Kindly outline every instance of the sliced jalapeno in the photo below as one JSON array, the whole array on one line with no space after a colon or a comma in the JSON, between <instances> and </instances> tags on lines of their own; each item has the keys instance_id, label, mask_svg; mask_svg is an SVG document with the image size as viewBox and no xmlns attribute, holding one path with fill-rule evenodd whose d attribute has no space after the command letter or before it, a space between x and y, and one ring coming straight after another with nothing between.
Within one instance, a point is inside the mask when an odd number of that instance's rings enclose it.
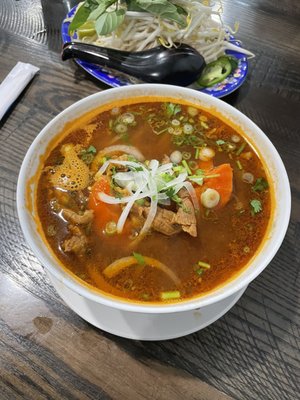
<instances>
[{"instance_id":1,"label":"sliced jalapeno","mask_svg":"<svg viewBox=\"0 0 300 400\"><path fill-rule=\"evenodd\" d=\"M197 82L201 86L205 87L209 87L214 85L220 82L226 78L237 65L237 61L235 63L233 57L222 56L215 61L208 64L204 69L200 77Z\"/></svg>"}]
</instances>

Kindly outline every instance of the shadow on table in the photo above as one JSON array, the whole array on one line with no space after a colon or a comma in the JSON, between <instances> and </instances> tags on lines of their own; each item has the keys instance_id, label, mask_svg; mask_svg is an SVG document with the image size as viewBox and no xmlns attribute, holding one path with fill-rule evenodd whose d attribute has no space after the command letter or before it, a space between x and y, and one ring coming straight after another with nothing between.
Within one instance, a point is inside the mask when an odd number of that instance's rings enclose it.
<instances>
[{"instance_id":1,"label":"shadow on table","mask_svg":"<svg viewBox=\"0 0 300 400\"><path fill-rule=\"evenodd\" d=\"M223 317L213 324L199 332L177 339L158 342L145 342L128 340L104 333L106 337L111 339L124 350L143 363L150 363L154 360L181 369L214 385L228 394L244 399L257 398L258 393L265 393L265 398L274 398L277 389L283 390L287 384L289 392L295 390L295 396L297 392L296 372L298 352L296 342L297 338L292 342L293 332L297 327L296 322L299 306L299 280L298 269L300 258L299 246L300 224L296 223L290 226L287 236L279 252L268 267L250 286L237 304Z\"/></svg>"}]
</instances>

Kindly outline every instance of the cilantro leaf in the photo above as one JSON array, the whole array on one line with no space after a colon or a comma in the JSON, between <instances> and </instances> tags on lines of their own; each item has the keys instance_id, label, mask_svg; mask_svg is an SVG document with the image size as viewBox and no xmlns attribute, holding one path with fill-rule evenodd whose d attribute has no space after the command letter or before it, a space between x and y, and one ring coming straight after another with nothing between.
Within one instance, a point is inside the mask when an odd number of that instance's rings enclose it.
<instances>
[{"instance_id":1,"label":"cilantro leaf","mask_svg":"<svg viewBox=\"0 0 300 400\"><path fill-rule=\"evenodd\" d=\"M137 260L138 264L143 265L141 266L145 265L145 261L143 256L139 253L134 252L132 253L135 259Z\"/></svg>"},{"instance_id":2,"label":"cilantro leaf","mask_svg":"<svg viewBox=\"0 0 300 400\"><path fill-rule=\"evenodd\" d=\"M96 148L92 145L90 145L86 151L88 153L95 154L97 152Z\"/></svg>"},{"instance_id":3,"label":"cilantro leaf","mask_svg":"<svg viewBox=\"0 0 300 400\"><path fill-rule=\"evenodd\" d=\"M166 112L169 117L174 116L178 113L181 112L181 106L177 104L171 103L165 103L165 108Z\"/></svg>"},{"instance_id":4,"label":"cilantro leaf","mask_svg":"<svg viewBox=\"0 0 300 400\"><path fill-rule=\"evenodd\" d=\"M252 215L256 214L262 211L262 205L260 200L254 199L250 201L251 209L252 207L251 211Z\"/></svg>"},{"instance_id":5,"label":"cilantro leaf","mask_svg":"<svg viewBox=\"0 0 300 400\"><path fill-rule=\"evenodd\" d=\"M165 193L169 198L172 198L175 194L175 189L172 187L171 187L167 189Z\"/></svg>"},{"instance_id":6,"label":"cilantro leaf","mask_svg":"<svg viewBox=\"0 0 300 400\"><path fill-rule=\"evenodd\" d=\"M263 178L258 178L255 183L252 187L252 190L255 192L261 192L267 189L268 189L269 185L267 181Z\"/></svg>"}]
</instances>

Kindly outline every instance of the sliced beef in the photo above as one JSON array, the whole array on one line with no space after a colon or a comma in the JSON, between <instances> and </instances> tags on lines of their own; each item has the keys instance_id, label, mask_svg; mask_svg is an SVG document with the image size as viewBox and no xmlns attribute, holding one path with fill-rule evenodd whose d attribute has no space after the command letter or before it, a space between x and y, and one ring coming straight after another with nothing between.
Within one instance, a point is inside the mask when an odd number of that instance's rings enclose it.
<instances>
[{"instance_id":1,"label":"sliced beef","mask_svg":"<svg viewBox=\"0 0 300 400\"><path fill-rule=\"evenodd\" d=\"M153 229L164 234L168 236L171 236L180 232L181 228L180 224L176 223L174 219L176 215L174 212L169 210L158 207L156 215L152 224L152 229ZM147 216L150 208L148 207L144 207L143 214L146 218Z\"/></svg>"},{"instance_id":2,"label":"sliced beef","mask_svg":"<svg viewBox=\"0 0 300 400\"><path fill-rule=\"evenodd\" d=\"M181 207L179 207L177 212L174 216L173 223L179 224L181 226L182 230L188 233L193 237L197 237L197 223L196 219L195 212L192 202L189 197L187 190L182 190L178 193L182 201Z\"/></svg>"},{"instance_id":3,"label":"sliced beef","mask_svg":"<svg viewBox=\"0 0 300 400\"><path fill-rule=\"evenodd\" d=\"M167 155L165 153L162 159L161 164L167 164L171 162L170 159L171 158Z\"/></svg>"},{"instance_id":4,"label":"sliced beef","mask_svg":"<svg viewBox=\"0 0 300 400\"><path fill-rule=\"evenodd\" d=\"M66 252L69 252L74 253L79 256L81 256L85 254L88 243L88 239L87 238L81 231L78 227L74 227L78 229L73 229L73 234L70 238L65 240L62 245L62 249Z\"/></svg>"},{"instance_id":5,"label":"sliced beef","mask_svg":"<svg viewBox=\"0 0 300 400\"><path fill-rule=\"evenodd\" d=\"M168 236L171 236L178 233L182 231L189 233L191 236L196 237L197 235L196 219L193 205L188 196L187 198L184 192L182 194L182 206L178 208L177 212L158 207L156 215L152 224L152 229L156 231L164 234ZM144 222L148 215L151 207L139 206L135 204L132 209L132 214L137 217L141 219L142 222Z\"/></svg>"},{"instance_id":6,"label":"sliced beef","mask_svg":"<svg viewBox=\"0 0 300 400\"><path fill-rule=\"evenodd\" d=\"M83 225L87 225L89 223L93 220L93 210L85 210L83 214L81 215L69 209L65 208L64 208L60 211L62 211L62 216L69 222L75 224Z\"/></svg>"}]
</instances>

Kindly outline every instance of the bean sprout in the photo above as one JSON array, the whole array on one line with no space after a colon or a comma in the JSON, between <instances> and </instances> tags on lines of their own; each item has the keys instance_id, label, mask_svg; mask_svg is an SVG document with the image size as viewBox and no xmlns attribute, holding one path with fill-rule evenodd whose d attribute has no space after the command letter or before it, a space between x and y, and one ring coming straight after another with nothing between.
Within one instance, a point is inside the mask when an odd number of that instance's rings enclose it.
<instances>
[{"instance_id":1,"label":"bean sprout","mask_svg":"<svg viewBox=\"0 0 300 400\"><path fill-rule=\"evenodd\" d=\"M206 0L177 0L173 3L182 7L188 12L188 25L184 28L180 28L176 22L164 20L151 14L144 12L126 12L123 23L114 31L110 34L101 36L85 36L80 39L87 43L92 43L101 46L127 51L141 51L149 49L162 44L167 47L175 46L179 43L185 43L195 48L204 58L207 63L212 62L225 53L226 48L243 53L250 57L254 57L254 54L230 42L230 35L236 31L223 23L221 14L222 10L221 1L214 2Z\"/></svg>"}]
</instances>

